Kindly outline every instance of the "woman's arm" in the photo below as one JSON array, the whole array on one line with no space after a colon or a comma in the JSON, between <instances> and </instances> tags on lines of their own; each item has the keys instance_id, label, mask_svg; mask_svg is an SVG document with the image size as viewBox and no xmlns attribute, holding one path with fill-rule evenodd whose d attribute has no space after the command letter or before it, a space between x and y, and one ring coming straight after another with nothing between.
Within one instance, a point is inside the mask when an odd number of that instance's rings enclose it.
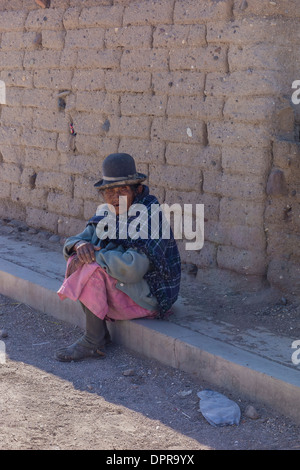
<instances>
[{"instance_id":1,"label":"woman's arm","mask_svg":"<svg viewBox=\"0 0 300 470\"><path fill-rule=\"evenodd\" d=\"M109 275L118 280L125 283L134 283L140 281L148 271L150 267L150 262L146 255L133 249L129 249L125 251L121 246L117 249L107 250L108 249L103 249L95 254L97 263L106 270Z\"/></svg>"}]
</instances>

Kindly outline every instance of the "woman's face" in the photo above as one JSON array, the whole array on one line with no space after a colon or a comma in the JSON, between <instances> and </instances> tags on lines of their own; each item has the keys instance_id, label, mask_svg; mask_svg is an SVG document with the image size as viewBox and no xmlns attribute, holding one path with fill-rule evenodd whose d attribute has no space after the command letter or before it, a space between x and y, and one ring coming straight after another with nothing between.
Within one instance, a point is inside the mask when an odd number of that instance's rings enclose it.
<instances>
[{"instance_id":1,"label":"woman's face","mask_svg":"<svg viewBox=\"0 0 300 470\"><path fill-rule=\"evenodd\" d=\"M111 204L114 208L117 215L124 212L126 207L126 212L132 204L135 197L135 194L133 190L130 186L123 186L119 187L106 189L103 192L104 199L107 204ZM119 198L121 196L125 198L125 205L122 201L122 207L120 207L120 203ZM124 210L122 210L123 208L124 206Z\"/></svg>"}]
</instances>

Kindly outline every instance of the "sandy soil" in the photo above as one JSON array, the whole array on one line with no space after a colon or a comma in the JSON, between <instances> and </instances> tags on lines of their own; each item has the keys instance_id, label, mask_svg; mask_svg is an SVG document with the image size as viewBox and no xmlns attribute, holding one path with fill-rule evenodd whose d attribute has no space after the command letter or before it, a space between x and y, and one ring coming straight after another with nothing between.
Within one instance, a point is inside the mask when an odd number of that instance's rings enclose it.
<instances>
[{"instance_id":1,"label":"sandy soil","mask_svg":"<svg viewBox=\"0 0 300 470\"><path fill-rule=\"evenodd\" d=\"M61 363L54 359L55 350L62 345L69 344L82 334L81 329L60 321L6 297L0 295L0 326L3 336L1 340L5 346L5 362L0 364L0 450L59 450L93 449L116 450L180 450L184 451L206 449L300 449L300 427L290 420L259 404L246 402L240 398L218 389L239 404L242 413L240 424L236 426L215 427L208 423L199 411L198 392L211 386L175 369L163 366L159 363L139 356L114 344L109 347L106 359L100 360L90 359L77 363ZM256 420L248 417L246 408L253 405L257 413Z\"/></svg>"}]
</instances>

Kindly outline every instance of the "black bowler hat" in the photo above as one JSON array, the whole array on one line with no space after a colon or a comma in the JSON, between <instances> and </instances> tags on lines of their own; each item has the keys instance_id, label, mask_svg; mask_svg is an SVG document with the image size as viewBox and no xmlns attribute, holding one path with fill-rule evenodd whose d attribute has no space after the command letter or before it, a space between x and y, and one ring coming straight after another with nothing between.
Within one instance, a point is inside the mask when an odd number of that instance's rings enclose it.
<instances>
[{"instance_id":1,"label":"black bowler hat","mask_svg":"<svg viewBox=\"0 0 300 470\"><path fill-rule=\"evenodd\" d=\"M103 179L102 179L93 185L100 189L106 189L112 187L136 184L140 183L145 180L147 176L143 174L136 171L135 161L131 155L124 153L115 153L107 156L103 162L102 169Z\"/></svg>"}]
</instances>

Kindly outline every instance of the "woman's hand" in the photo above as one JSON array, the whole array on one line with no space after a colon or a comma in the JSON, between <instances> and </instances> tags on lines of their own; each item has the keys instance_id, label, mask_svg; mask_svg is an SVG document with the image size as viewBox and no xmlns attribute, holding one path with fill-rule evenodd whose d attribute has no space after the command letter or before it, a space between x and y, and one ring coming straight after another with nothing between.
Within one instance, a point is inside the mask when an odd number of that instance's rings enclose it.
<instances>
[{"instance_id":1,"label":"woman's hand","mask_svg":"<svg viewBox=\"0 0 300 470\"><path fill-rule=\"evenodd\" d=\"M77 256L78 260L83 264L87 263L91 263L95 261L95 251L99 251L101 247L96 247L91 243L83 241L80 241L76 243L75 248L74 246Z\"/></svg>"},{"instance_id":2,"label":"woman's hand","mask_svg":"<svg viewBox=\"0 0 300 470\"><path fill-rule=\"evenodd\" d=\"M78 255L74 255L68 264L67 270L66 272L66 276L67 278L73 274L82 264L79 260L77 256Z\"/></svg>"}]
</instances>

